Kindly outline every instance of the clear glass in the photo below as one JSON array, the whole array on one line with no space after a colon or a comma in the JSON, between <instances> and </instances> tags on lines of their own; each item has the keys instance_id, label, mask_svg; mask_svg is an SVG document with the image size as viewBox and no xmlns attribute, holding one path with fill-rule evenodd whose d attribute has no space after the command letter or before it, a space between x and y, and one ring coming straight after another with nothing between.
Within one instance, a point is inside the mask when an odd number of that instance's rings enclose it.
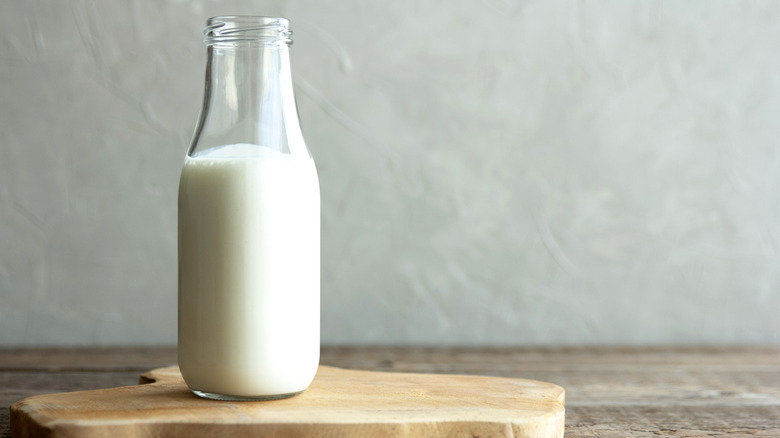
<instances>
[{"instance_id":1,"label":"clear glass","mask_svg":"<svg viewBox=\"0 0 780 438\"><path fill-rule=\"evenodd\" d=\"M262 145L282 152L294 154L310 154L305 147L300 127L293 88L289 52L290 36L289 21L283 18L238 16L220 16L210 18L204 31L208 52L205 83L204 103L189 152L192 156L214 147L242 143Z\"/></svg>"},{"instance_id":2,"label":"clear glass","mask_svg":"<svg viewBox=\"0 0 780 438\"><path fill-rule=\"evenodd\" d=\"M290 38L289 21L283 18L238 16L210 17L204 31L208 54L203 107L183 166L179 189L179 228L178 359L183 378L195 395L222 400L267 400L292 396L309 387L319 363L319 292L320 199L316 168L303 139L294 96L289 53Z\"/></svg>"}]
</instances>

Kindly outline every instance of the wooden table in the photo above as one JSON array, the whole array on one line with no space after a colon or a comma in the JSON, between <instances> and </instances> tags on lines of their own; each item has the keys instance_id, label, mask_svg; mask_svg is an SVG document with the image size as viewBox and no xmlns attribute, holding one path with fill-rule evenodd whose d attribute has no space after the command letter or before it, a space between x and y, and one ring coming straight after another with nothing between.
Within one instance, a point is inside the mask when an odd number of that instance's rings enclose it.
<instances>
[{"instance_id":1,"label":"wooden table","mask_svg":"<svg viewBox=\"0 0 780 438\"><path fill-rule=\"evenodd\" d=\"M535 379L556 383L566 388L566 437L635 437L679 436L780 437L780 347L754 348L591 348L540 349L528 348L354 348L326 347L322 353L322 364L366 370L487 375ZM9 437L9 406L19 399L37 394L103 388L136 384L141 373L153 368L175 364L175 348L113 348L109 349L0 349L0 437Z\"/></svg>"}]
</instances>

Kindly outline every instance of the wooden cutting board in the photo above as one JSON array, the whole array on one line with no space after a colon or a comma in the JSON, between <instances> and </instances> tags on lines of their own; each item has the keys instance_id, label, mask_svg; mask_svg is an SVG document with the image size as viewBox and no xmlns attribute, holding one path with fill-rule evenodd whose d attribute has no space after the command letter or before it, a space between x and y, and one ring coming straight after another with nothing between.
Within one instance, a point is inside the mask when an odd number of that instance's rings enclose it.
<instances>
[{"instance_id":1,"label":"wooden cutting board","mask_svg":"<svg viewBox=\"0 0 780 438\"><path fill-rule=\"evenodd\" d=\"M141 385L107 389L35 396L24 399L11 406L11 433L14 438L41 437L234 437L264 436L277 437L512 437L561 438L564 432L564 389L554 384L530 380L475 376L373 372L321 366L310 388L298 396L277 401L229 402L200 399L187 389L177 366L151 370L141 376Z\"/></svg>"}]
</instances>

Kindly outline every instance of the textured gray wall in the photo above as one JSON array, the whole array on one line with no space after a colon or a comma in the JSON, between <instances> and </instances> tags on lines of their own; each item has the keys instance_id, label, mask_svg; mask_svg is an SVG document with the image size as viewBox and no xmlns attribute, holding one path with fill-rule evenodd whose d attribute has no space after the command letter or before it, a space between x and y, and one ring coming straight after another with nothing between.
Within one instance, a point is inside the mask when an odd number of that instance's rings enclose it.
<instances>
[{"instance_id":1,"label":"textured gray wall","mask_svg":"<svg viewBox=\"0 0 780 438\"><path fill-rule=\"evenodd\" d=\"M207 2L203 1L65 2L35 0L0 4L0 345L88 344L174 344L176 303L176 195L179 171L201 103L205 52L200 31L207 16L228 13L279 15L291 18L294 30L293 69L305 135L319 168L323 202L323 339L324 343L461 344L780 343L780 56L780 2L677 2L349 1Z\"/></svg>"}]
</instances>

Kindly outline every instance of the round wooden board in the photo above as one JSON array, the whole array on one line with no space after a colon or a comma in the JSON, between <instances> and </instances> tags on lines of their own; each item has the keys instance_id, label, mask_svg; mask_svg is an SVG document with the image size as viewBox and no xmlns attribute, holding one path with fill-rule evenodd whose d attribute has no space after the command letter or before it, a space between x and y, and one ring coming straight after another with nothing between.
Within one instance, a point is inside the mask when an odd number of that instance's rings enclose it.
<instances>
[{"instance_id":1,"label":"round wooden board","mask_svg":"<svg viewBox=\"0 0 780 438\"><path fill-rule=\"evenodd\" d=\"M127 387L36 396L19 401L11 407L11 437L133 437L156 436L174 437L255 436L286 437L508 437L560 438L564 432L564 389L554 384L530 380L477 376L374 372L343 369L321 366L310 388L298 396L277 401L231 402L204 400L192 394L184 383L177 366L151 370L141 377L142 385Z\"/></svg>"}]
</instances>

